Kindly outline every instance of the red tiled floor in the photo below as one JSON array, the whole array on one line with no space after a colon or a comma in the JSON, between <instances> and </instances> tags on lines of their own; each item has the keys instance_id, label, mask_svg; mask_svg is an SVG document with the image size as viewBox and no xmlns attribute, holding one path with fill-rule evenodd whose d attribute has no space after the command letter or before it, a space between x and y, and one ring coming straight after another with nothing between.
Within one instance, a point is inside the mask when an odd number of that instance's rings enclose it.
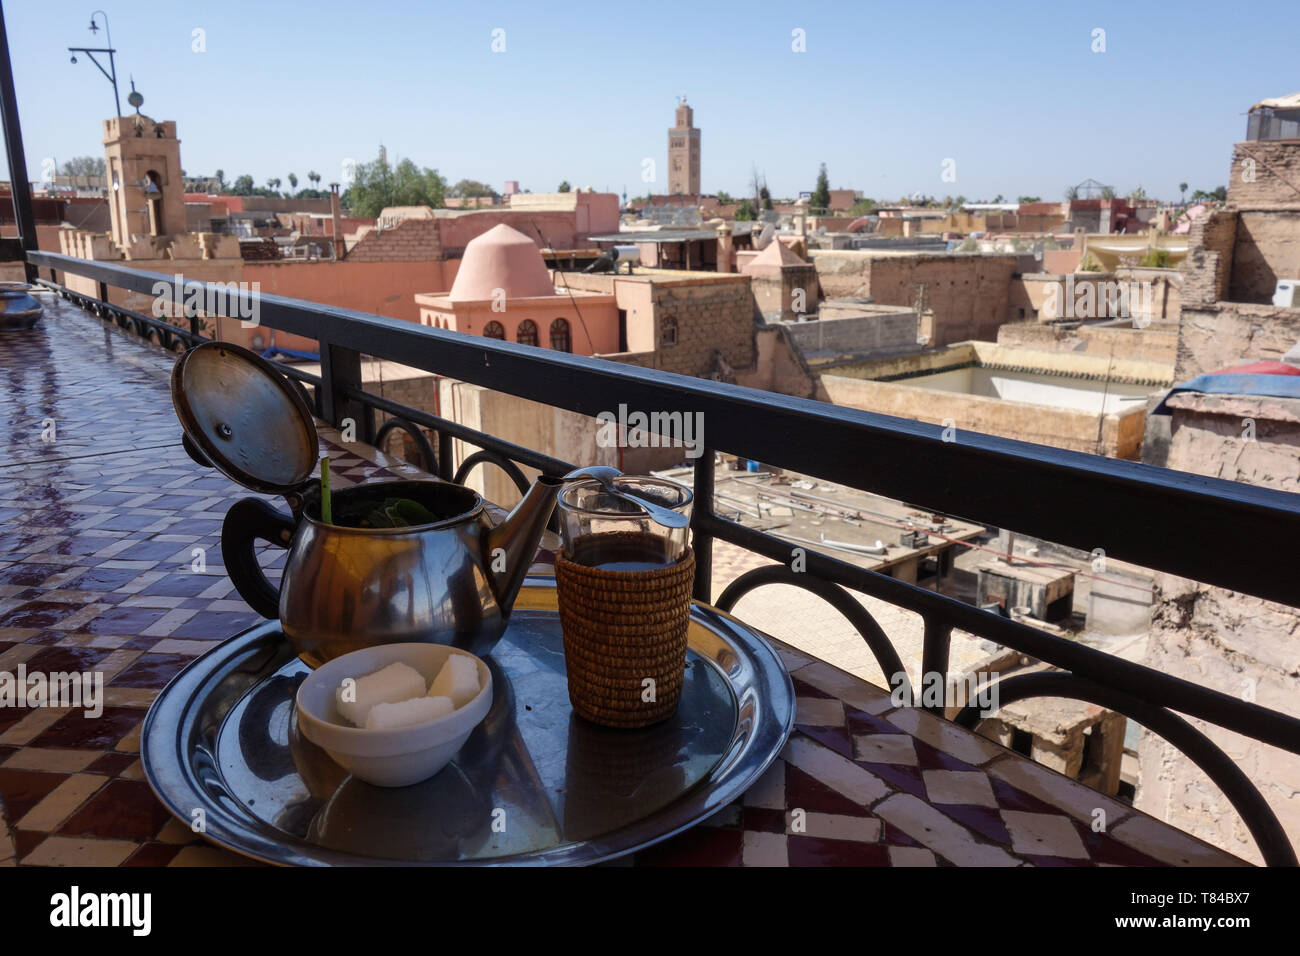
<instances>
[{"instance_id":1,"label":"red tiled floor","mask_svg":"<svg viewBox=\"0 0 1300 956\"><path fill-rule=\"evenodd\" d=\"M659 866L739 866L742 859L743 832L738 829L696 827L665 841L638 852L636 858L638 865Z\"/></svg>"},{"instance_id":2,"label":"red tiled floor","mask_svg":"<svg viewBox=\"0 0 1300 956\"><path fill-rule=\"evenodd\" d=\"M743 808L742 820L744 829L751 832L757 831L761 832L782 833L786 832L787 826L787 816L785 811L761 807L748 806Z\"/></svg>"},{"instance_id":3,"label":"red tiled floor","mask_svg":"<svg viewBox=\"0 0 1300 956\"><path fill-rule=\"evenodd\" d=\"M144 843L121 865L129 867L167 866L183 848L180 844Z\"/></svg>"},{"instance_id":4,"label":"red tiled floor","mask_svg":"<svg viewBox=\"0 0 1300 956\"><path fill-rule=\"evenodd\" d=\"M817 741L823 745L848 758L853 758L853 745L851 737L845 727L807 725L797 724L796 731Z\"/></svg>"},{"instance_id":5,"label":"red tiled floor","mask_svg":"<svg viewBox=\"0 0 1300 956\"><path fill-rule=\"evenodd\" d=\"M250 627L264 619L252 611L244 613L225 613L213 612L191 618L171 631L170 636L178 638L223 639Z\"/></svg>"},{"instance_id":6,"label":"red tiled floor","mask_svg":"<svg viewBox=\"0 0 1300 956\"><path fill-rule=\"evenodd\" d=\"M38 601L29 601L13 610L0 615L0 627L24 627L47 628L58 623L69 614L69 605L61 603Z\"/></svg>"},{"instance_id":7,"label":"red tiled floor","mask_svg":"<svg viewBox=\"0 0 1300 956\"><path fill-rule=\"evenodd\" d=\"M114 557L121 560L142 561L163 561L169 559L178 554L186 551L186 546L182 542L163 541L148 539L139 542L124 550L117 553Z\"/></svg>"},{"instance_id":8,"label":"red tiled floor","mask_svg":"<svg viewBox=\"0 0 1300 956\"><path fill-rule=\"evenodd\" d=\"M787 764L785 770L785 790L786 806L792 808L800 808L808 812L817 812L837 814L862 814L863 810L861 805L838 793L794 766Z\"/></svg>"},{"instance_id":9,"label":"red tiled floor","mask_svg":"<svg viewBox=\"0 0 1300 956\"><path fill-rule=\"evenodd\" d=\"M86 672L93 671L96 665L110 654L110 650L88 647L53 646L41 650L26 661L26 673L42 672L46 674L65 672Z\"/></svg>"},{"instance_id":10,"label":"red tiled floor","mask_svg":"<svg viewBox=\"0 0 1300 956\"><path fill-rule=\"evenodd\" d=\"M25 707L0 707L0 733L2 733L10 727L23 719L30 713L30 709Z\"/></svg>"},{"instance_id":11,"label":"red tiled floor","mask_svg":"<svg viewBox=\"0 0 1300 956\"><path fill-rule=\"evenodd\" d=\"M115 607L103 611L85 625L84 630L92 634L136 635L154 624L167 613L166 609L135 607Z\"/></svg>"},{"instance_id":12,"label":"red tiled floor","mask_svg":"<svg viewBox=\"0 0 1300 956\"><path fill-rule=\"evenodd\" d=\"M890 865L888 847L875 843L865 843L843 840L832 840L807 836L792 835L786 839L789 865L793 867L814 866L838 866L883 867Z\"/></svg>"},{"instance_id":13,"label":"red tiled floor","mask_svg":"<svg viewBox=\"0 0 1300 956\"><path fill-rule=\"evenodd\" d=\"M6 816L12 824L19 820L45 796L66 779L66 774L0 768L0 801L4 806Z\"/></svg>"},{"instance_id":14,"label":"red tiled floor","mask_svg":"<svg viewBox=\"0 0 1300 956\"><path fill-rule=\"evenodd\" d=\"M38 585L54 574L65 569L60 565L27 563L21 563L0 570L0 584L15 585Z\"/></svg>"},{"instance_id":15,"label":"red tiled floor","mask_svg":"<svg viewBox=\"0 0 1300 956\"><path fill-rule=\"evenodd\" d=\"M108 783L62 825L57 832L62 835L99 837L143 841L156 834L170 818L170 813L156 800L146 781L115 779Z\"/></svg>"},{"instance_id":16,"label":"red tiled floor","mask_svg":"<svg viewBox=\"0 0 1300 956\"><path fill-rule=\"evenodd\" d=\"M75 579L71 585L79 590L98 591L112 591L129 584L143 573L143 569L96 568L86 572Z\"/></svg>"},{"instance_id":17,"label":"red tiled floor","mask_svg":"<svg viewBox=\"0 0 1300 956\"><path fill-rule=\"evenodd\" d=\"M96 719L87 718L81 710L73 711L56 722L37 737L31 744L40 747L55 747L85 749L111 749L138 724L144 719L144 712L136 708L116 707L104 707L102 715Z\"/></svg>"},{"instance_id":18,"label":"red tiled floor","mask_svg":"<svg viewBox=\"0 0 1300 956\"><path fill-rule=\"evenodd\" d=\"M28 830L19 830L14 832L14 846L16 859L21 860L41 843L48 836L44 832Z\"/></svg>"},{"instance_id":19,"label":"red tiled floor","mask_svg":"<svg viewBox=\"0 0 1300 956\"><path fill-rule=\"evenodd\" d=\"M116 686L161 688L182 669L194 659L183 655L142 653L142 655L113 679L112 684Z\"/></svg>"},{"instance_id":20,"label":"red tiled floor","mask_svg":"<svg viewBox=\"0 0 1300 956\"><path fill-rule=\"evenodd\" d=\"M187 597L196 596L221 580L221 576L213 573L213 566L209 563L209 573L205 574L188 573L172 574L146 586L141 593L145 595Z\"/></svg>"},{"instance_id":21,"label":"red tiled floor","mask_svg":"<svg viewBox=\"0 0 1300 956\"><path fill-rule=\"evenodd\" d=\"M87 768L87 772L102 773L111 776L115 776L135 762L139 758L134 754L109 752L98 758Z\"/></svg>"}]
</instances>

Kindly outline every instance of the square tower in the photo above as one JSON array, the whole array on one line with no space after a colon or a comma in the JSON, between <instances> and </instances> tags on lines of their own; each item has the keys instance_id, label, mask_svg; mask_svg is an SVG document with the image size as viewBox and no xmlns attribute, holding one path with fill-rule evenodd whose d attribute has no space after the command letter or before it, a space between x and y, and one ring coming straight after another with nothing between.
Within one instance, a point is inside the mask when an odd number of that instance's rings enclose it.
<instances>
[{"instance_id":1,"label":"square tower","mask_svg":"<svg viewBox=\"0 0 1300 956\"><path fill-rule=\"evenodd\" d=\"M669 194L698 196L700 192L700 131L693 126L693 109L687 105L684 94L676 110L676 124L669 132Z\"/></svg>"},{"instance_id":2,"label":"square tower","mask_svg":"<svg viewBox=\"0 0 1300 956\"><path fill-rule=\"evenodd\" d=\"M155 121L138 112L134 115L113 117L104 122L104 148L113 240L120 248L129 246L133 235L162 236L187 232L183 181L175 121Z\"/></svg>"}]
</instances>

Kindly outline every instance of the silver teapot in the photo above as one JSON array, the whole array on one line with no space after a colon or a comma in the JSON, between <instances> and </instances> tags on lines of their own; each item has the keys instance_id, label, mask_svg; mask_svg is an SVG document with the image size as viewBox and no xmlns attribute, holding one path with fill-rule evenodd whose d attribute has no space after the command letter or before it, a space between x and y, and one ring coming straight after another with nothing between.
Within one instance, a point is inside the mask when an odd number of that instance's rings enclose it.
<instances>
[{"instance_id":1,"label":"silver teapot","mask_svg":"<svg viewBox=\"0 0 1300 956\"><path fill-rule=\"evenodd\" d=\"M408 498L433 514L435 521L406 527L343 527L321 521L321 483L312 476L320 455L313 414L298 389L264 359L238 346L213 342L189 350L176 363L171 378L172 396L189 455L254 491L283 495L291 509L288 515L261 499L245 498L230 507L222 527L222 553L227 572L240 595L262 616L279 620L290 645L312 666L369 645L413 641L449 644L483 656L498 642L551 514L564 479L540 476L509 515L494 525L482 498L469 488L436 479L374 482L335 490L330 497L335 512L354 511L389 498ZM254 550L259 540L290 550L279 588L266 578Z\"/></svg>"}]
</instances>

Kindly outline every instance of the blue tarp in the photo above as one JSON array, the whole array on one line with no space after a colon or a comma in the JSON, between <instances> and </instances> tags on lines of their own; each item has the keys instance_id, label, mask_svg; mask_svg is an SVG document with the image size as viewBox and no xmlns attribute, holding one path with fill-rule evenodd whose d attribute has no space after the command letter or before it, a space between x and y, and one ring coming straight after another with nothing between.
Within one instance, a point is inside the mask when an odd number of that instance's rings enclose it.
<instances>
[{"instance_id":1,"label":"blue tarp","mask_svg":"<svg viewBox=\"0 0 1300 956\"><path fill-rule=\"evenodd\" d=\"M1300 375L1226 373L1202 375L1173 387L1165 396L1152 414L1171 414L1166 405L1169 397L1181 392L1196 392L1208 394L1255 395L1271 397L1300 399Z\"/></svg>"},{"instance_id":2,"label":"blue tarp","mask_svg":"<svg viewBox=\"0 0 1300 956\"><path fill-rule=\"evenodd\" d=\"M283 356L296 359L314 362L320 362L320 354L283 348L279 347L272 347L260 353L261 357L271 360L275 360L278 356Z\"/></svg>"}]
</instances>

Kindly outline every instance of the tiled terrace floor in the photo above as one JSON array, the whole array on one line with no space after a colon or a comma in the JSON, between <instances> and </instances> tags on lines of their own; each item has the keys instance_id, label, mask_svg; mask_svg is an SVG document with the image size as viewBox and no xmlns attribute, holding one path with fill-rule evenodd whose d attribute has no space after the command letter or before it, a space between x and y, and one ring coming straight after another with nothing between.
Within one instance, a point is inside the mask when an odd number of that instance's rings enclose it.
<instances>
[{"instance_id":1,"label":"tiled terrace floor","mask_svg":"<svg viewBox=\"0 0 1300 956\"><path fill-rule=\"evenodd\" d=\"M102 672L105 686L104 714L92 719L75 708L0 706L0 865L189 865L243 863L240 857L208 845L164 810L149 790L138 755L141 726L148 706L167 681L192 658L258 620L233 591L221 565L218 531L228 505L248 492L186 457L166 386L173 357L48 297L46 318L36 329L0 339L0 670ZM707 823L636 856L637 863L951 865L1241 864L1239 860L923 711L893 707L884 691L779 642L798 694L795 735L773 768L744 798ZM321 429L339 483L412 473L414 469ZM802 810L806 830L790 831L794 810ZM1105 811L1106 832L1093 831L1097 808Z\"/></svg>"}]
</instances>

